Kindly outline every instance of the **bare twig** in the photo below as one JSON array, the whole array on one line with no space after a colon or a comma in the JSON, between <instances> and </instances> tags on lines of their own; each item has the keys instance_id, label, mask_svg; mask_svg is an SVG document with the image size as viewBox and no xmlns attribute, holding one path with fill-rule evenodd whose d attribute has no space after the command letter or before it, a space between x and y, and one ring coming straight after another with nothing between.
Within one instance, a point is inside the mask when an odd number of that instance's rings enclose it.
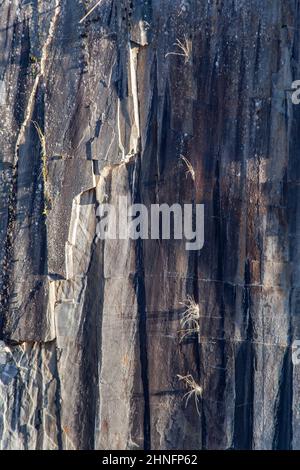
<instances>
[{"instance_id":1,"label":"bare twig","mask_svg":"<svg viewBox=\"0 0 300 470\"><path fill-rule=\"evenodd\" d=\"M87 13L79 22L80 23L84 22L84 21L96 8L101 2L103 0L99 0Z\"/></svg>"}]
</instances>

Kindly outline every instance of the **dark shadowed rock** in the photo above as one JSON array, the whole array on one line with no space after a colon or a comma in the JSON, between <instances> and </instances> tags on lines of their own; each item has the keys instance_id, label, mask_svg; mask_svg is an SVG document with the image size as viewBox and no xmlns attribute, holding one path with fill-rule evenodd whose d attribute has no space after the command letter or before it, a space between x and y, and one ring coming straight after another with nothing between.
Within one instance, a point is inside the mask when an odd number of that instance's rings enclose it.
<instances>
[{"instance_id":1,"label":"dark shadowed rock","mask_svg":"<svg viewBox=\"0 0 300 470\"><path fill-rule=\"evenodd\" d=\"M0 356L0 445L1 449L300 449L300 367L292 364L292 342L300 337L299 313L300 286L299 255L300 108L291 103L291 82L299 78L299 47L300 13L295 1L245 0L103 0L84 21L80 21L95 2L78 0L4 1L0 5L0 289L1 329ZM205 204L205 244L201 251L186 251L185 240L98 240L97 235L97 209L102 202L117 204L119 196L126 196L131 203L156 204ZM199 315L199 333L180 339L181 322L188 297L195 301ZM177 377L191 375L203 394L186 402L184 382ZM194 172L188 172L183 156L191 163Z\"/></svg>"}]
</instances>

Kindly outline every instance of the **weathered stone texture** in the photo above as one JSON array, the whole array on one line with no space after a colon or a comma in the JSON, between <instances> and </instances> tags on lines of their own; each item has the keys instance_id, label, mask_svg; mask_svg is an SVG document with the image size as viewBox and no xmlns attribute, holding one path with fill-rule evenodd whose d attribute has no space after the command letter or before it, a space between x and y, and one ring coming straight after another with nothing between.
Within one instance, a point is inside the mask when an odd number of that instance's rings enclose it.
<instances>
[{"instance_id":1,"label":"weathered stone texture","mask_svg":"<svg viewBox=\"0 0 300 470\"><path fill-rule=\"evenodd\" d=\"M0 365L0 449L203 449L300 449L300 370L291 362L292 342L299 337L299 254L300 108L291 103L291 83L299 77L300 12L296 0L105 0L80 24L80 20L95 2L75 0L3 0L0 4L0 297L1 319ZM134 203L205 203L205 243L201 252L185 251L185 241L149 240L97 240L97 208L101 202L115 203L121 194ZM200 337L179 341L178 333L186 299L190 295L200 304ZM204 389L198 415L192 398L185 408L184 387L176 376L190 373ZM195 180L187 172L181 154L193 164Z\"/></svg>"}]
</instances>

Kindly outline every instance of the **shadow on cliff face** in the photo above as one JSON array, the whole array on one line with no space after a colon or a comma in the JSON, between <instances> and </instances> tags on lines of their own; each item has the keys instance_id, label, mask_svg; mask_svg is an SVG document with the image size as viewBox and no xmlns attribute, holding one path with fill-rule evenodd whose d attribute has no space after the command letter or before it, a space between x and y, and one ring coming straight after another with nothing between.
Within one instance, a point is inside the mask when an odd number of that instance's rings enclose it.
<instances>
[{"instance_id":1,"label":"shadow on cliff face","mask_svg":"<svg viewBox=\"0 0 300 470\"><path fill-rule=\"evenodd\" d=\"M133 148L134 165L126 167L129 192L135 202L156 203L183 201L206 204L205 246L200 253L186 253L182 245L163 240L134 243L134 249L108 248L109 260L104 258L102 243L86 247L81 239L78 244L90 262L87 272L55 284L60 296L60 321L73 328L74 317L79 320L76 342L68 330L63 344L64 367L77 361L68 378L62 377L63 405L55 394L60 449L64 444L90 450L95 446L161 448L293 448L297 420L292 397L298 386L290 355L290 342L298 334L297 299L299 245L298 240L299 163L296 158L299 146L299 113L296 109L292 123L293 139L289 139L291 111L285 102L293 59L298 61L296 33L281 31L283 21L288 24L299 16L287 2L267 8L259 1L249 6L242 2L171 2L106 1L78 28L78 22L84 13L82 4L64 3L48 59L46 96L43 87L37 87L31 119L37 121L44 133L47 118L52 190L57 196L53 219L42 214L45 194L41 169L41 146L33 125L28 125L16 165L3 163L3 169L15 171L9 204L7 249L11 270L4 275L2 311L6 313L8 339L16 329L18 338L27 341L40 341L44 349L48 302L55 310L57 299L48 301L45 287L50 269L52 280L66 276L63 265L72 205L78 194L96 184L104 166L128 159ZM28 95L32 30L25 21L20 29L23 35L13 114L18 126L23 122ZM200 334L181 343L177 337L183 313L180 307L189 295L201 311ZM198 415L192 400L185 409L184 387L180 387L176 376L190 373L203 389ZM9 364L1 365L1 385L13 384L15 369ZM118 263L127 253L134 254L134 265L120 272ZM182 155L194 170L194 182L181 164ZM112 197L127 184L117 178ZM122 305L124 290L133 294L129 305ZM125 287L118 283L116 273L104 274L113 265ZM28 446L28 430L25 425L19 428ZM41 428L42 414L40 410L36 413L36 425ZM37 358L37 369L42 367L42 358ZM16 220L21 230L12 230ZM106 330L101 329L105 312ZM121 299L110 299L116 291Z\"/></svg>"}]
</instances>

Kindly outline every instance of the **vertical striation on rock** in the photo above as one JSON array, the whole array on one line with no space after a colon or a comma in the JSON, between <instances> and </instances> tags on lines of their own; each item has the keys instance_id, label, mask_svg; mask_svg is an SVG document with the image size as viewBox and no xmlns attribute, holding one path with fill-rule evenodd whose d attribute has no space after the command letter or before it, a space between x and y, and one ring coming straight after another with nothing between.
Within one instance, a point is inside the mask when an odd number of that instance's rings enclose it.
<instances>
[{"instance_id":1,"label":"vertical striation on rock","mask_svg":"<svg viewBox=\"0 0 300 470\"><path fill-rule=\"evenodd\" d=\"M299 206L299 162L300 108L291 103L291 85L298 77L300 12L293 0L223 0L104 0L81 22L96 2L76 0L3 0L0 4L0 376L0 449L300 449L300 369L292 363L292 342L299 338ZM116 204L121 195L133 204L205 204L205 243L200 251L186 251L184 240L99 240L97 236L98 210L100 203ZM193 298L199 307L199 338L189 336L180 341L179 332L186 299ZM203 390L197 414L193 398L186 405L184 384L177 379L190 373ZM188 172L185 161L190 162L194 172Z\"/></svg>"}]
</instances>

